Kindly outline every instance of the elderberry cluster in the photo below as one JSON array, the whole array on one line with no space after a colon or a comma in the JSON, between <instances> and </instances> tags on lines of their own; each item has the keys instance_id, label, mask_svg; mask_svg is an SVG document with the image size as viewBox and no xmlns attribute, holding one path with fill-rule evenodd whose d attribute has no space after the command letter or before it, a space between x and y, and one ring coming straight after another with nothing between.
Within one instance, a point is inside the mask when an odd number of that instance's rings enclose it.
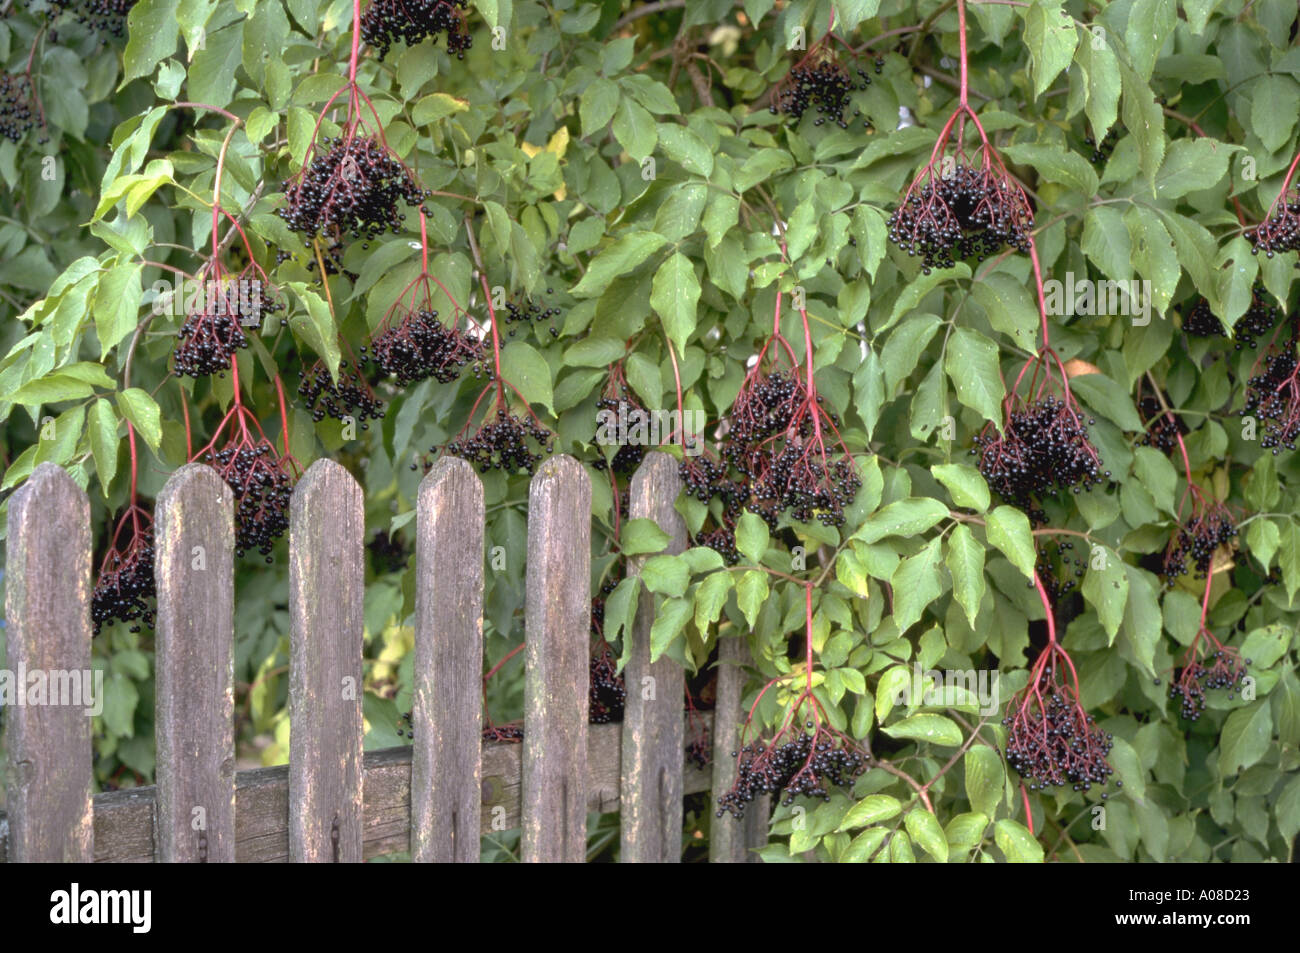
<instances>
[{"instance_id":1,"label":"elderberry cluster","mask_svg":"<svg viewBox=\"0 0 1300 953\"><path fill-rule=\"evenodd\" d=\"M388 231L398 233L405 215L398 213L398 201L403 200L412 207L420 207L429 193L421 188L410 171L373 137L353 137L346 140L330 139L325 141L326 151L318 152L297 181L284 182L285 205L275 211L292 229L304 235L309 241L324 232L336 231L336 235L374 240Z\"/></svg>"},{"instance_id":2,"label":"elderberry cluster","mask_svg":"<svg viewBox=\"0 0 1300 953\"><path fill-rule=\"evenodd\" d=\"M16 74L0 73L0 136L14 143L18 142L38 121L38 111L35 107L31 82L27 74Z\"/></svg>"},{"instance_id":3,"label":"elderberry cluster","mask_svg":"<svg viewBox=\"0 0 1300 953\"><path fill-rule=\"evenodd\" d=\"M791 69L786 83L774 97L769 109L771 114L783 113L791 118L793 126L797 124L810 105L819 113L813 124L819 127L829 120L842 129L848 129L849 124L844 114L849 107L853 91L866 89L872 80L864 70L857 69L858 81L854 81L845 69L832 60L823 60L813 67L797 66ZM864 127L870 128L870 121L863 120ZM854 116L860 116L860 110L854 110Z\"/></svg>"},{"instance_id":4,"label":"elderberry cluster","mask_svg":"<svg viewBox=\"0 0 1300 953\"><path fill-rule=\"evenodd\" d=\"M823 732L810 733L801 731L791 740L775 746L759 741L744 746L739 753L739 763L735 785L718 798L717 818L729 813L736 819L743 819L745 806L760 796L783 792L782 804L789 807L799 795L830 801L830 787L850 785L866 768L865 754L856 748L840 744Z\"/></svg>"},{"instance_id":5,"label":"elderberry cluster","mask_svg":"<svg viewBox=\"0 0 1300 953\"><path fill-rule=\"evenodd\" d=\"M71 14L77 23L84 25L91 31L110 34L116 37L124 36L127 15L135 4L137 0L47 0L49 6L48 17L52 22L65 12Z\"/></svg>"},{"instance_id":6,"label":"elderberry cluster","mask_svg":"<svg viewBox=\"0 0 1300 953\"><path fill-rule=\"evenodd\" d=\"M1243 665L1235 650L1219 648L1210 658L1211 663L1208 667L1199 660L1195 660L1177 671L1170 687L1169 698L1180 701L1180 716L1188 721L1197 721L1207 706L1205 691L1217 689L1229 689L1228 699L1232 700L1240 689L1246 676L1245 665L1250 665L1251 659L1245 659Z\"/></svg>"},{"instance_id":7,"label":"elderberry cluster","mask_svg":"<svg viewBox=\"0 0 1300 953\"><path fill-rule=\"evenodd\" d=\"M1252 253L1257 254L1262 250L1270 260L1274 255L1300 249L1300 191L1292 191L1279 198L1270 216L1255 228L1247 231L1244 236L1252 243Z\"/></svg>"},{"instance_id":8,"label":"elderberry cluster","mask_svg":"<svg viewBox=\"0 0 1300 953\"><path fill-rule=\"evenodd\" d=\"M617 670L617 662L609 645L602 639L590 658L589 703L589 723L602 724L623 720L626 697L625 679Z\"/></svg>"},{"instance_id":9,"label":"elderberry cluster","mask_svg":"<svg viewBox=\"0 0 1300 953\"><path fill-rule=\"evenodd\" d=\"M1006 245L1028 253L1034 218L1025 193L1003 174L996 174L988 168L976 168L958 161L949 175L939 176L932 173L919 191L910 191L902 205L894 211L888 222L889 239L910 256L921 256L923 273L929 274L932 268L951 268L958 259L982 260L1001 251Z\"/></svg>"},{"instance_id":10,"label":"elderberry cluster","mask_svg":"<svg viewBox=\"0 0 1300 953\"><path fill-rule=\"evenodd\" d=\"M147 602L156 595L154 572L155 548L151 529L142 529L132 540L124 551L112 550L107 559L106 566L102 568L92 594L91 617L94 634L98 636L103 626L118 621L133 623L130 632L140 632L142 625L152 628L155 620L155 609Z\"/></svg>"},{"instance_id":11,"label":"elderberry cluster","mask_svg":"<svg viewBox=\"0 0 1300 953\"><path fill-rule=\"evenodd\" d=\"M1140 414L1147 423L1145 430L1139 439L1139 445L1152 447L1163 452L1170 452L1177 442L1179 436L1187 433L1187 428L1178 416L1166 412L1157 398L1149 395L1141 398L1139 405Z\"/></svg>"},{"instance_id":12,"label":"elderberry cluster","mask_svg":"<svg viewBox=\"0 0 1300 953\"><path fill-rule=\"evenodd\" d=\"M750 508L774 527L781 512L788 509L794 521L809 523L815 519L825 526L840 526L844 520L843 506L849 505L862 485L851 460L843 456L827 461L792 442L787 442L778 453L770 455L768 463L761 475L752 474Z\"/></svg>"},{"instance_id":13,"label":"elderberry cluster","mask_svg":"<svg viewBox=\"0 0 1300 953\"><path fill-rule=\"evenodd\" d=\"M1171 542L1166 554L1164 566L1166 585L1172 587L1177 578L1187 572L1189 559L1198 578L1205 578L1211 567L1215 551L1222 545L1229 544L1238 534L1238 530L1230 514L1221 506L1214 506L1200 513L1188 523L1179 527Z\"/></svg>"},{"instance_id":14,"label":"elderberry cluster","mask_svg":"<svg viewBox=\"0 0 1300 953\"><path fill-rule=\"evenodd\" d=\"M497 726L485 726L481 732L482 742L488 744L509 744L522 743L524 736L524 725L516 723Z\"/></svg>"},{"instance_id":15,"label":"elderberry cluster","mask_svg":"<svg viewBox=\"0 0 1300 953\"><path fill-rule=\"evenodd\" d=\"M975 437L971 455L979 455L979 470L988 483L1006 502L1023 510L1034 522L1046 522L1046 515L1037 502L1042 496L1070 489L1077 494L1110 478L1110 471L1102 471L1100 458L1089 439L1083 418L1057 397L1049 395L1017 411L1013 411L1002 436L991 430Z\"/></svg>"},{"instance_id":16,"label":"elderberry cluster","mask_svg":"<svg viewBox=\"0 0 1300 953\"><path fill-rule=\"evenodd\" d=\"M394 42L402 42L409 46L415 46L427 38L445 34L448 52L463 60L466 52L472 45L472 37L466 28L464 11L469 0L372 0L361 19L361 34L366 44L374 48L379 59L384 59Z\"/></svg>"},{"instance_id":17,"label":"elderberry cluster","mask_svg":"<svg viewBox=\"0 0 1300 953\"><path fill-rule=\"evenodd\" d=\"M554 322L564 313L557 307L543 307L530 299L526 299L521 302L507 301L501 316L507 325L519 325L528 326L545 322L550 322L548 330L552 337L558 337L559 331ZM507 334L511 337L515 337L515 327L510 327ZM548 294L553 291L548 288Z\"/></svg>"},{"instance_id":18,"label":"elderberry cluster","mask_svg":"<svg viewBox=\"0 0 1300 953\"><path fill-rule=\"evenodd\" d=\"M553 453L552 434L535 421L514 415L501 408L490 423L486 423L471 437L454 440L447 445L447 452L464 459L485 474L495 468L507 473L522 472L531 475L545 453ZM531 448L530 443L542 449L535 451Z\"/></svg>"},{"instance_id":19,"label":"elderberry cluster","mask_svg":"<svg viewBox=\"0 0 1300 953\"><path fill-rule=\"evenodd\" d=\"M1113 744L1113 735L1098 728L1093 717L1084 713L1075 702L1052 685L1041 685L1039 689L1043 696L1043 708L1039 709L1035 702L1014 717L1009 715L1002 720L1008 728L1007 761L1026 782L1030 791L1071 785L1073 791L1089 791L1093 784L1105 785L1113 771L1106 758ZM1015 709L1019 704L1018 699L1011 703Z\"/></svg>"},{"instance_id":20,"label":"elderberry cluster","mask_svg":"<svg viewBox=\"0 0 1300 953\"><path fill-rule=\"evenodd\" d=\"M236 556L255 551L266 558L267 563L272 562L271 552L275 542L289 527L288 511L293 485L269 443L263 440L255 444L233 444L204 456L204 461L216 469L231 488L235 496Z\"/></svg>"},{"instance_id":21,"label":"elderberry cluster","mask_svg":"<svg viewBox=\"0 0 1300 953\"><path fill-rule=\"evenodd\" d=\"M382 372L395 378L398 386L408 386L430 377L444 384L455 381L466 366L472 365L477 378L486 373L486 344L469 332L447 327L439 320L437 311L417 310L408 313L398 325L386 329L373 339L371 350L373 357Z\"/></svg>"},{"instance_id":22,"label":"elderberry cluster","mask_svg":"<svg viewBox=\"0 0 1300 953\"><path fill-rule=\"evenodd\" d=\"M327 416L340 421L349 418L360 421L361 430L368 430L368 421L382 419L386 407L374 394L362 373L370 361L363 346L354 369L347 360L339 362L339 381L337 385L323 363L318 362L308 369L301 372L298 393L308 407L315 422L322 422Z\"/></svg>"},{"instance_id":23,"label":"elderberry cluster","mask_svg":"<svg viewBox=\"0 0 1300 953\"><path fill-rule=\"evenodd\" d=\"M1297 362L1293 343L1285 350L1267 355L1262 372L1250 378L1247 385L1245 403L1241 412L1242 416L1255 416L1264 422L1260 439L1261 446L1276 455L1283 449L1294 450L1297 438L1300 434L1300 382L1297 378Z\"/></svg>"},{"instance_id":24,"label":"elderberry cluster","mask_svg":"<svg viewBox=\"0 0 1300 953\"><path fill-rule=\"evenodd\" d=\"M1245 348L1257 349L1258 340L1273 330L1281 316L1281 309L1274 305L1266 304L1263 287L1257 286L1253 291L1251 305L1234 325L1233 334L1236 351ZM1184 319L1183 326L1185 333L1197 337L1226 337L1226 332L1220 319L1212 312L1208 301L1202 297L1193 307Z\"/></svg>"},{"instance_id":25,"label":"elderberry cluster","mask_svg":"<svg viewBox=\"0 0 1300 953\"><path fill-rule=\"evenodd\" d=\"M1063 540L1056 543L1049 543L1036 548L1036 560L1035 571L1044 588L1053 607L1059 607L1068 595L1077 588L1077 580L1084 576L1087 565L1087 559L1074 551L1074 543L1068 540ZM1063 580L1056 570L1056 563L1053 556L1060 561L1064 573L1074 577ZM1027 584L1032 587L1032 580Z\"/></svg>"},{"instance_id":26,"label":"elderberry cluster","mask_svg":"<svg viewBox=\"0 0 1300 953\"><path fill-rule=\"evenodd\" d=\"M1093 164L1097 164L1109 158L1114 149L1119 137L1118 129L1112 128L1103 138L1099 145L1091 134L1084 139L1085 145L1093 149L1089 159Z\"/></svg>"},{"instance_id":27,"label":"elderberry cluster","mask_svg":"<svg viewBox=\"0 0 1300 953\"><path fill-rule=\"evenodd\" d=\"M224 376L236 351L249 347L249 341L236 314L225 312L221 313L197 313L189 315L177 333L178 342L173 352L173 365L176 375L197 378L214 374Z\"/></svg>"},{"instance_id":28,"label":"elderberry cluster","mask_svg":"<svg viewBox=\"0 0 1300 953\"><path fill-rule=\"evenodd\" d=\"M608 462L600 453L591 465L597 470L602 471L608 468L619 475L631 475L645 458L646 443L627 437L633 428L640 428L648 433L650 419L647 411L633 400L604 397L597 402L597 428L592 442L598 446L608 443L601 438L611 425L619 440L617 450Z\"/></svg>"}]
</instances>

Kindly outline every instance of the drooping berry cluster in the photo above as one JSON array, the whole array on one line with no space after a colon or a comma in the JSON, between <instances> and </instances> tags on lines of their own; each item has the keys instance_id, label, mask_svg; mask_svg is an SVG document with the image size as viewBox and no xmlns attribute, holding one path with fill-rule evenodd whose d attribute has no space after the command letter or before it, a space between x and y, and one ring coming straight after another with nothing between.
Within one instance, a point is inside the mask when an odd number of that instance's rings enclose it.
<instances>
[{"instance_id":1,"label":"drooping berry cluster","mask_svg":"<svg viewBox=\"0 0 1300 953\"><path fill-rule=\"evenodd\" d=\"M1275 327L1282 315L1281 308L1268 303L1262 286L1258 285L1253 289L1251 305L1235 324L1233 330L1235 348L1239 351L1246 347L1256 349L1259 341ZM1199 337L1226 337L1226 332L1221 321L1211 310L1208 300L1201 298L1193 307L1184 319L1183 328L1188 335Z\"/></svg>"},{"instance_id":2,"label":"drooping berry cluster","mask_svg":"<svg viewBox=\"0 0 1300 953\"><path fill-rule=\"evenodd\" d=\"M1259 418L1263 423L1260 439L1261 446L1276 455L1283 449L1294 450L1300 431L1300 369L1296 355L1295 331L1282 348L1276 349L1266 356L1263 370L1249 379L1242 415Z\"/></svg>"},{"instance_id":3,"label":"drooping berry cluster","mask_svg":"<svg viewBox=\"0 0 1300 953\"><path fill-rule=\"evenodd\" d=\"M552 434L533 419L520 417L500 407L494 417L485 422L472 436L451 441L446 448L448 453L465 459L483 474L497 468L506 473L525 473L531 475L545 453L553 453Z\"/></svg>"},{"instance_id":4,"label":"drooping berry cluster","mask_svg":"<svg viewBox=\"0 0 1300 953\"><path fill-rule=\"evenodd\" d=\"M271 552L275 542L289 527L288 511L292 490L292 482L282 462L269 442L264 438L256 442L236 438L223 449L203 455L203 461L214 467L231 488L235 496L236 556L255 551L265 557L268 563L272 562Z\"/></svg>"},{"instance_id":5,"label":"drooping berry cluster","mask_svg":"<svg viewBox=\"0 0 1300 953\"><path fill-rule=\"evenodd\" d=\"M1256 227L1246 231L1245 236L1252 244L1252 253L1264 252L1267 258L1290 251L1300 250L1300 189L1286 188L1290 177L1263 222Z\"/></svg>"},{"instance_id":6,"label":"drooping berry cluster","mask_svg":"<svg viewBox=\"0 0 1300 953\"><path fill-rule=\"evenodd\" d=\"M611 469L616 474L630 476L644 459L649 439L650 414L630 397L618 398L607 396L597 402L597 427L592 441L599 449L613 442L618 448L608 462L600 449L592 465L597 470Z\"/></svg>"},{"instance_id":7,"label":"drooping berry cluster","mask_svg":"<svg viewBox=\"0 0 1300 953\"><path fill-rule=\"evenodd\" d=\"M975 439L971 454L979 456L979 470L988 483L1006 502L1023 510L1035 522L1046 522L1046 515L1039 504L1040 498L1070 489L1077 494L1110 478L1110 471L1104 471L1097 451L1089 439L1084 420L1073 407L1054 395L1049 394L1010 414L1003 433L999 435L989 424Z\"/></svg>"},{"instance_id":8,"label":"drooping berry cluster","mask_svg":"<svg viewBox=\"0 0 1300 953\"><path fill-rule=\"evenodd\" d=\"M127 15L135 4L137 0L48 0L48 17L52 22L65 12L70 14L77 23L84 25L91 31L110 34L116 37L124 36Z\"/></svg>"},{"instance_id":9,"label":"drooping berry cluster","mask_svg":"<svg viewBox=\"0 0 1300 953\"><path fill-rule=\"evenodd\" d=\"M848 786L866 769L866 754L848 739L820 729L815 731L800 731L791 739L780 744L755 741L732 753L738 760L737 778L733 788L719 796L717 817L729 813L736 819L743 819L745 806L763 795L783 793L781 804L789 807L799 795L830 801L830 788Z\"/></svg>"},{"instance_id":10,"label":"drooping berry cluster","mask_svg":"<svg viewBox=\"0 0 1300 953\"><path fill-rule=\"evenodd\" d=\"M929 274L931 269L952 267L956 260L972 259L978 262L1008 246L1028 253L1034 220L1033 213L1023 189L1003 171L988 164L977 168L958 160L939 174L932 165L913 183L901 204L888 221L888 237L910 256L921 256L924 274Z\"/></svg>"},{"instance_id":11,"label":"drooping berry cluster","mask_svg":"<svg viewBox=\"0 0 1300 953\"><path fill-rule=\"evenodd\" d=\"M501 316L506 325L510 326L508 332L509 337L515 337L515 325L527 326L549 322L549 332L552 337L558 337L559 331L554 322L564 313L558 306L544 307L530 299L524 299L520 301L507 301ZM548 294L553 291L548 288Z\"/></svg>"},{"instance_id":12,"label":"drooping berry cluster","mask_svg":"<svg viewBox=\"0 0 1300 953\"><path fill-rule=\"evenodd\" d=\"M339 363L339 381L335 382L324 363L319 361L308 369L301 372L298 393L308 408L315 422L321 422L327 417L339 420L352 419L359 422L361 430L368 430L368 421L382 419L386 407L375 395L364 375L366 369L370 362L367 350L363 345L354 367L347 359Z\"/></svg>"},{"instance_id":13,"label":"drooping berry cluster","mask_svg":"<svg viewBox=\"0 0 1300 953\"><path fill-rule=\"evenodd\" d=\"M325 151L316 153L309 164L294 178L284 183L285 203L276 213L292 228L310 240L323 233L334 233L338 236L373 240L388 232L398 233L406 216L398 211L399 199L414 208L421 208L428 193L422 189L410 171L383 145L373 137L354 137L324 141Z\"/></svg>"},{"instance_id":14,"label":"drooping berry cluster","mask_svg":"<svg viewBox=\"0 0 1300 953\"><path fill-rule=\"evenodd\" d=\"M1084 555L1077 553L1071 540L1067 539L1052 543L1045 543L1036 547L1036 560L1035 571L1042 582L1051 603L1058 609L1078 586L1077 580L1082 579L1087 568L1087 561ZM1065 621L1057 617L1058 626ZM1062 571L1057 573L1058 560Z\"/></svg>"},{"instance_id":15,"label":"drooping berry cluster","mask_svg":"<svg viewBox=\"0 0 1300 953\"><path fill-rule=\"evenodd\" d=\"M1089 791L1093 785L1106 786L1113 771L1106 758L1113 745L1113 736L1096 726L1094 718L1084 712L1068 689L1051 681L1050 665L1042 683L1031 685L1011 702L1012 710L1002 721L1008 728L1007 757L1009 764L1026 782L1030 791L1070 785L1073 791Z\"/></svg>"},{"instance_id":16,"label":"drooping berry cluster","mask_svg":"<svg viewBox=\"0 0 1300 953\"><path fill-rule=\"evenodd\" d=\"M16 74L0 73L0 136L16 143L39 121L39 111L36 107L31 80L26 74Z\"/></svg>"},{"instance_id":17,"label":"drooping berry cluster","mask_svg":"<svg viewBox=\"0 0 1300 953\"><path fill-rule=\"evenodd\" d=\"M773 97L769 110L772 114L784 114L791 118L791 125L796 125L811 105L818 115L813 124L819 126L829 121L843 129L848 129L849 123L845 116L855 91L865 90L872 81L864 70L858 69L856 82L847 71L833 59L823 59L812 65L795 65ZM863 120L864 127L869 127L871 122ZM860 110L854 110L855 117L860 115Z\"/></svg>"},{"instance_id":18,"label":"drooping berry cluster","mask_svg":"<svg viewBox=\"0 0 1300 953\"><path fill-rule=\"evenodd\" d=\"M1165 555L1164 570L1166 585L1172 587L1177 579L1188 571L1189 560L1197 578L1205 578L1212 566L1214 554L1220 546L1229 545L1238 536L1238 530L1231 515L1222 504L1204 505L1198 497L1192 518L1178 528L1171 539Z\"/></svg>"},{"instance_id":19,"label":"drooping berry cluster","mask_svg":"<svg viewBox=\"0 0 1300 953\"><path fill-rule=\"evenodd\" d=\"M188 316L177 333L178 342L173 352L173 368L176 375L197 378L214 374L223 376L236 352L250 345L241 322L239 312L223 306L212 307L213 301L205 301L204 307Z\"/></svg>"},{"instance_id":20,"label":"drooping berry cluster","mask_svg":"<svg viewBox=\"0 0 1300 953\"><path fill-rule=\"evenodd\" d=\"M465 10L468 0L372 0L361 19L361 34L366 44L374 48L379 59L384 59L394 42L402 42L409 46L415 46L427 38L445 34L448 52L463 60L466 52L472 45L472 38L465 23Z\"/></svg>"},{"instance_id":21,"label":"drooping berry cluster","mask_svg":"<svg viewBox=\"0 0 1300 953\"><path fill-rule=\"evenodd\" d=\"M139 507L131 506L115 526L114 536L102 562L91 599L91 617L94 634L98 636L103 626L118 621L132 623L130 631L139 632L142 626L154 627L155 609L150 603L155 595L154 559L155 553L151 519ZM127 534L125 545L118 546L123 534Z\"/></svg>"},{"instance_id":22,"label":"drooping berry cluster","mask_svg":"<svg viewBox=\"0 0 1300 953\"><path fill-rule=\"evenodd\" d=\"M392 376L399 386L408 386L430 377L444 384L455 381L466 366L472 366L476 377L489 373L486 363L486 344L470 332L448 327L440 321L437 311L419 309L408 311L397 324L386 327L374 338L371 349L373 357L384 374Z\"/></svg>"},{"instance_id":23,"label":"drooping berry cluster","mask_svg":"<svg viewBox=\"0 0 1300 953\"><path fill-rule=\"evenodd\" d=\"M1228 699L1232 700L1243 684L1250 659L1243 660L1235 648L1222 646L1210 635L1211 649L1204 658L1198 657L1199 635L1209 635L1208 630L1202 630L1184 658L1184 665L1178 669L1170 686L1169 698L1180 701L1180 717L1190 721L1197 721L1207 707L1206 690L1229 689Z\"/></svg>"},{"instance_id":24,"label":"drooping berry cluster","mask_svg":"<svg viewBox=\"0 0 1300 953\"><path fill-rule=\"evenodd\" d=\"M626 688L624 676L617 671L617 660L609 644L602 638L597 642L590 659L589 700L589 722L593 724L603 724L622 720L626 698Z\"/></svg>"}]
</instances>

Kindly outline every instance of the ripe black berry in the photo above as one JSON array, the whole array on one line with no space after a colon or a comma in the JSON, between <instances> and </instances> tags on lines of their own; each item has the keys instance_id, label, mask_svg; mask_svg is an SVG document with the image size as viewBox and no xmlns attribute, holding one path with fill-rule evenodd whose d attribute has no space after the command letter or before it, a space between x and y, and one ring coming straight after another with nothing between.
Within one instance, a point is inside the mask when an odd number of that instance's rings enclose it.
<instances>
[{"instance_id":1,"label":"ripe black berry","mask_svg":"<svg viewBox=\"0 0 1300 953\"><path fill-rule=\"evenodd\" d=\"M152 522L147 512L133 505L118 519L112 540L102 562L91 599L91 616L94 634L98 635L104 625L117 621L133 623L131 632L139 632L142 626L154 627L155 609L149 602L155 597L154 559L155 555Z\"/></svg>"},{"instance_id":2,"label":"ripe black berry","mask_svg":"<svg viewBox=\"0 0 1300 953\"><path fill-rule=\"evenodd\" d=\"M372 0L361 19L361 35L365 42L376 50L378 58L382 60L394 42L402 42L409 46L417 45L426 38L445 33L448 52L463 60L466 52L473 44L465 22L465 10L468 0Z\"/></svg>"},{"instance_id":3,"label":"ripe black berry","mask_svg":"<svg viewBox=\"0 0 1300 953\"><path fill-rule=\"evenodd\" d=\"M484 474L495 468L507 473L522 472L531 475L544 454L553 451L552 434L534 420L522 418L501 409L471 437L453 440L447 445L446 452L464 459ZM539 450L531 449L535 445Z\"/></svg>"},{"instance_id":4,"label":"ripe black berry","mask_svg":"<svg viewBox=\"0 0 1300 953\"><path fill-rule=\"evenodd\" d=\"M255 551L271 562L271 553L275 540L287 530L289 525L288 510L292 489L292 482L283 462L265 437L256 442L237 437L221 450L205 454L202 461L214 467L231 488L235 497L236 556Z\"/></svg>"}]
</instances>

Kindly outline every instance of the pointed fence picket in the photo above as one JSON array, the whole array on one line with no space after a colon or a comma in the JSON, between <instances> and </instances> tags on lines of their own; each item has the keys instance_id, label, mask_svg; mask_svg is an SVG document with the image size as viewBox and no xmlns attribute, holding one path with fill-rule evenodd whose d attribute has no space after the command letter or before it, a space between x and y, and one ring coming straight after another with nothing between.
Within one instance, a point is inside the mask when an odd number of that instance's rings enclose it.
<instances>
[{"instance_id":1,"label":"pointed fence picket","mask_svg":"<svg viewBox=\"0 0 1300 953\"><path fill-rule=\"evenodd\" d=\"M93 795L91 719L82 705L17 705L5 707L6 812L0 813L0 862L97 860L103 862L357 861L408 849L414 861L475 862L481 833L520 828L524 861L573 863L585 859L587 812L621 811L623 862L672 862L681 859L683 796L729 786L741 722L743 641L722 639L717 711L702 720L713 731L714 767L703 771L684 762L683 671L669 659L650 662L651 602L644 597L629 634L628 699L623 724L587 725L591 534L591 478L578 461L559 454L540 465L530 487L525 602L525 731L522 745L480 743L485 500L482 484L468 463L441 459L420 485L416 518L415 679L412 746L363 752L362 675L364 578L362 489L344 468L326 459L312 464L295 489L290 516L290 758L287 766L236 771L233 728L234 524L232 493L215 472L202 464L185 465L168 479L156 505L156 785ZM6 570L7 670L45 673L54 685L91 671L90 587L92 538L88 497L62 469L43 463L9 501ZM654 451L631 481L631 516L655 520L670 537L670 553L686 547L686 528L672 506L680 487L672 458ZM748 820L714 822L711 861L745 862L765 840L765 825Z\"/></svg>"}]
</instances>

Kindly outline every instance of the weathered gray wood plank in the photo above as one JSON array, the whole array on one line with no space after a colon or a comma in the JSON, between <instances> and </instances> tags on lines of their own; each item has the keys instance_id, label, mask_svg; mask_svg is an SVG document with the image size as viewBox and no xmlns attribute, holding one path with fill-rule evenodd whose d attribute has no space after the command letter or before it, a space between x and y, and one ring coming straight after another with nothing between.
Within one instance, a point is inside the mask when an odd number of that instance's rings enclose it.
<instances>
[{"instance_id":1,"label":"weathered gray wood plank","mask_svg":"<svg viewBox=\"0 0 1300 953\"><path fill-rule=\"evenodd\" d=\"M741 735L747 713L742 706L742 695L746 677L745 668L750 659L747 643L743 636L724 636L719 639L718 677L713 729L712 791L714 813L718 810L717 798L732 787L736 778L737 758L732 754L739 748ZM764 795L748 805L743 819L737 820L728 815L712 820L710 839L710 863L736 863L757 862L757 856L751 850L766 844L770 810L770 798Z\"/></svg>"},{"instance_id":2,"label":"weathered gray wood plank","mask_svg":"<svg viewBox=\"0 0 1300 953\"><path fill-rule=\"evenodd\" d=\"M235 860L235 767L233 727L233 591L234 528L232 491L214 470L201 464L188 464L172 474L157 499L156 532L157 636L156 709L158 853L162 862L231 862Z\"/></svg>"},{"instance_id":3,"label":"weathered gray wood plank","mask_svg":"<svg viewBox=\"0 0 1300 953\"><path fill-rule=\"evenodd\" d=\"M359 862L363 859L362 720L364 615L364 503L361 488L344 467L322 458L313 463L293 490L290 518L290 759L289 806L290 856L294 862Z\"/></svg>"},{"instance_id":4,"label":"weathered gray wood plank","mask_svg":"<svg viewBox=\"0 0 1300 953\"><path fill-rule=\"evenodd\" d=\"M90 666L91 537L88 497L62 469L51 463L40 464L10 500L7 527L6 586L7 674L21 703L5 707L7 767L6 777L10 855L17 862L89 861L92 856L92 785L91 710L99 700Z\"/></svg>"},{"instance_id":5,"label":"weathered gray wood plank","mask_svg":"<svg viewBox=\"0 0 1300 953\"><path fill-rule=\"evenodd\" d=\"M416 625L414 671L411 840L413 862L478 862L480 854L482 683L482 623L484 572L484 496L481 482L468 462L454 457L442 457L421 484L417 504Z\"/></svg>"},{"instance_id":6,"label":"weathered gray wood plank","mask_svg":"<svg viewBox=\"0 0 1300 953\"><path fill-rule=\"evenodd\" d=\"M236 858L238 862L288 862L288 858L289 766L241 770L237 776L236 829ZM410 788L412 748L404 746L364 754L364 855L367 859L410 848ZM152 786L95 795L94 800L94 859L98 862L153 862L156 858L154 821L156 789ZM481 832L487 835L521 827L521 744L486 745L483 752ZM587 810L609 814L619 810L621 724L591 725L588 737ZM711 775L688 763L684 775L684 794L708 791ZM0 863L12 861L5 814L0 813ZM703 712L707 724L713 715Z\"/></svg>"},{"instance_id":7,"label":"weathered gray wood plank","mask_svg":"<svg viewBox=\"0 0 1300 953\"><path fill-rule=\"evenodd\" d=\"M543 462L530 484L526 581L526 624L525 731L523 745L523 780L522 859L526 862L584 862L586 845L588 700L589 690L591 482L584 468L571 457L560 454Z\"/></svg>"},{"instance_id":8,"label":"weathered gray wood plank","mask_svg":"<svg viewBox=\"0 0 1300 953\"><path fill-rule=\"evenodd\" d=\"M650 662L650 633L655 617L653 594L642 593L630 637L630 652L624 675L627 689L623 729L621 816L621 861L653 863L680 862L683 815L682 788L684 721L683 714L684 674L680 666L669 657ZM674 504L681 488L677 461L666 453L650 452L631 480L630 517L651 519L672 538L665 552L671 556L685 551L687 541L686 527ZM639 574L646 557L635 557L630 561L629 574Z\"/></svg>"}]
</instances>

